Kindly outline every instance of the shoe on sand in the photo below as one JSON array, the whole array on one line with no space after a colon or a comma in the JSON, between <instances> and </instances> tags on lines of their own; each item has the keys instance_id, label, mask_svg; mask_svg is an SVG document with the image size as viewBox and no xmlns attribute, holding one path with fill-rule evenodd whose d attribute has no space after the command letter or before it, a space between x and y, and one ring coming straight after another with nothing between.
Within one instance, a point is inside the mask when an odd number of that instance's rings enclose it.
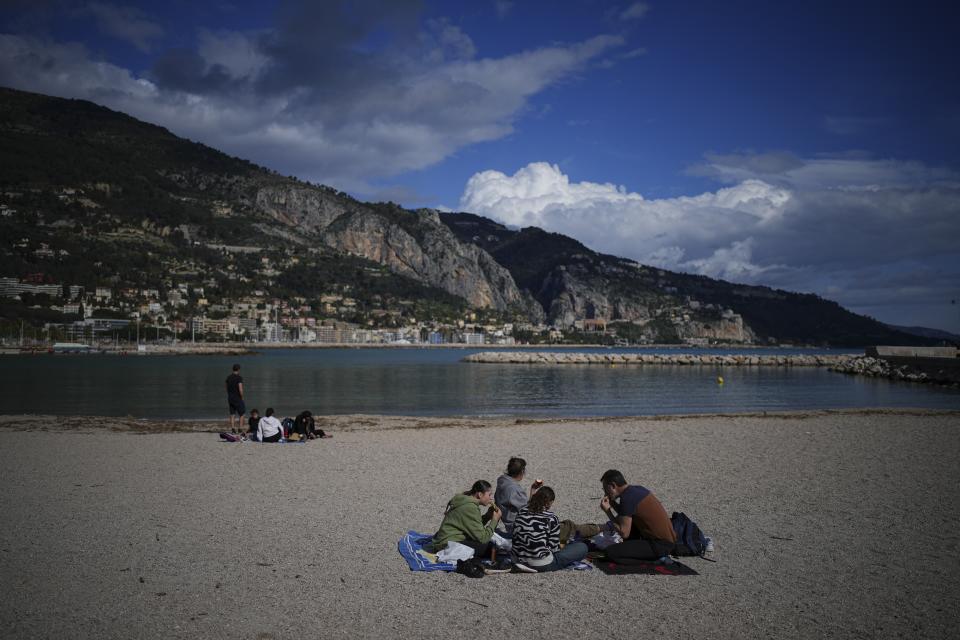
<instances>
[{"instance_id":1,"label":"shoe on sand","mask_svg":"<svg viewBox=\"0 0 960 640\"><path fill-rule=\"evenodd\" d=\"M537 573L537 570L529 566L519 562L514 562L513 567L514 571L526 573Z\"/></svg>"}]
</instances>

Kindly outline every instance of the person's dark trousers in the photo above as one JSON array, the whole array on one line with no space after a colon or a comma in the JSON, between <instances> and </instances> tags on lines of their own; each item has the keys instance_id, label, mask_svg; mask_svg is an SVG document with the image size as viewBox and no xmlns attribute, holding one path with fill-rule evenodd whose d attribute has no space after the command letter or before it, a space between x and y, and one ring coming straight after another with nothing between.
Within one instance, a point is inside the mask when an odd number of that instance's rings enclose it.
<instances>
[{"instance_id":1,"label":"person's dark trousers","mask_svg":"<svg viewBox=\"0 0 960 640\"><path fill-rule=\"evenodd\" d=\"M275 443L280 441L282 433L278 432L272 436L264 437L262 442L267 443Z\"/></svg>"},{"instance_id":2,"label":"person's dark trousers","mask_svg":"<svg viewBox=\"0 0 960 640\"><path fill-rule=\"evenodd\" d=\"M674 547L674 543L656 540L636 539L630 539L620 543L610 545L604 550L608 560L615 563L624 565L655 560L670 554Z\"/></svg>"},{"instance_id":3,"label":"person's dark trousers","mask_svg":"<svg viewBox=\"0 0 960 640\"><path fill-rule=\"evenodd\" d=\"M315 428L315 420L312 418L306 420L296 421L294 425L294 431L300 434L302 438L306 438L309 436L314 436Z\"/></svg>"},{"instance_id":4,"label":"person's dark trousers","mask_svg":"<svg viewBox=\"0 0 960 640\"><path fill-rule=\"evenodd\" d=\"M493 544L491 542L483 543L471 540L464 540L459 543L471 548L474 549L474 557L480 559L487 559L491 557L491 552L493 548Z\"/></svg>"}]
</instances>

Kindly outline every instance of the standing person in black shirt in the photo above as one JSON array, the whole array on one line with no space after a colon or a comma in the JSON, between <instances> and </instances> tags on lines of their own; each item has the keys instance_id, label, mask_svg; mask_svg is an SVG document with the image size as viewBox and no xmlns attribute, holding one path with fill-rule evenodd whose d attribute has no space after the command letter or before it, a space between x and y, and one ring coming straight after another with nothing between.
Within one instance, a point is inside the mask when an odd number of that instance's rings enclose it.
<instances>
[{"instance_id":1,"label":"standing person in black shirt","mask_svg":"<svg viewBox=\"0 0 960 640\"><path fill-rule=\"evenodd\" d=\"M225 382L228 402L231 431L235 433L238 428L242 428L242 420L245 413L245 406L243 396L243 378L239 375L240 365L235 363L232 368L232 373L226 378Z\"/></svg>"}]
</instances>

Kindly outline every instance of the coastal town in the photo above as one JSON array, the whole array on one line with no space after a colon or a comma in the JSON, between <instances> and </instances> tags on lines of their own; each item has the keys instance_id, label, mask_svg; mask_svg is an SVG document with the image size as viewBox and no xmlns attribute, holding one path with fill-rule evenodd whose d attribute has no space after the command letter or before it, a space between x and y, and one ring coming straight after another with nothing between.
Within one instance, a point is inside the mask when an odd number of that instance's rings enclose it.
<instances>
[{"instance_id":1,"label":"coastal town","mask_svg":"<svg viewBox=\"0 0 960 640\"><path fill-rule=\"evenodd\" d=\"M418 319L399 310L377 308L360 310L356 299L337 293L323 294L315 302L299 296L287 301L269 297L263 290L253 289L250 294L228 299L208 297L204 290L217 287L217 280L211 277L196 285L168 280L160 287L145 288L97 286L89 290L80 285L46 282L42 273L26 278L0 277L0 298L64 315L64 321L43 323L41 327L30 327L25 336L11 330L1 337L6 344L63 341L90 344L204 342L403 345L410 344L514 345L520 343L562 343L571 339L576 343L653 344L654 334L642 334L633 341L618 337L616 328L600 317L578 320L568 327L502 321L492 313L467 311L457 320ZM700 306L694 301L687 301L688 308L673 309L668 321L680 328L691 321L689 313ZM742 319L728 309L722 315L742 336ZM709 339L688 335L683 344L707 346ZM268 273L275 269L269 258L262 263ZM749 345L749 337L735 342ZM412 302L400 300L401 307Z\"/></svg>"}]
</instances>

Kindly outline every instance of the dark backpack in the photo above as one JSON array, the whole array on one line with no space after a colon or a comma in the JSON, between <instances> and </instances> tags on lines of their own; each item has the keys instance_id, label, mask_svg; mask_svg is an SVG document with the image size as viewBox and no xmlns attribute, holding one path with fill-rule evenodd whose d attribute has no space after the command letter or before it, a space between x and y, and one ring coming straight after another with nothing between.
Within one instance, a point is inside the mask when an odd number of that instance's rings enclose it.
<instances>
[{"instance_id":1,"label":"dark backpack","mask_svg":"<svg viewBox=\"0 0 960 640\"><path fill-rule=\"evenodd\" d=\"M483 566L480 559L474 557L466 560L457 560L456 572L463 574L471 578L482 578L485 574Z\"/></svg>"},{"instance_id":2,"label":"dark backpack","mask_svg":"<svg viewBox=\"0 0 960 640\"><path fill-rule=\"evenodd\" d=\"M671 522L676 538L676 545L671 555L680 556L703 556L707 546L706 536L702 532L699 527L682 512L674 512L671 517Z\"/></svg>"},{"instance_id":3,"label":"dark backpack","mask_svg":"<svg viewBox=\"0 0 960 640\"><path fill-rule=\"evenodd\" d=\"M283 432L283 438L289 438L294 426L294 420L288 417L281 420L281 425Z\"/></svg>"}]
</instances>

